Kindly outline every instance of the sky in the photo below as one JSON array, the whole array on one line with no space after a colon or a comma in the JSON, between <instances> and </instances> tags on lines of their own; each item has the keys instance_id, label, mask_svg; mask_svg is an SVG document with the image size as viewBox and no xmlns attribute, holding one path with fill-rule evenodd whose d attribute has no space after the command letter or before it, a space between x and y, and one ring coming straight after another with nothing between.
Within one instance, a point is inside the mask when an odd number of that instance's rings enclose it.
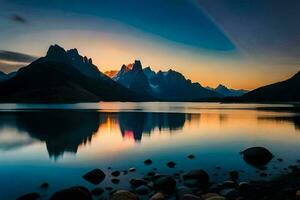
<instances>
[{"instance_id":1,"label":"sky","mask_svg":"<svg viewBox=\"0 0 300 200\"><path fill-rule=\"evenodd\" d=\"M260 86L286 79L300 70L300 0L275 1L269 0L125 0L0 0L0 71L8 72L16 70L37 58L45 55L50 44L58 44L66 49L77 48L80 54L93 58L93 62L101 71L118 70L122 64L132 63L136 59L140 59L144 67L150 66L155 70L167 70L171 68L182 73L188 78L205 86L216 87L219 83L237 89L253 89Z\"/></svg>"}]
</instances>

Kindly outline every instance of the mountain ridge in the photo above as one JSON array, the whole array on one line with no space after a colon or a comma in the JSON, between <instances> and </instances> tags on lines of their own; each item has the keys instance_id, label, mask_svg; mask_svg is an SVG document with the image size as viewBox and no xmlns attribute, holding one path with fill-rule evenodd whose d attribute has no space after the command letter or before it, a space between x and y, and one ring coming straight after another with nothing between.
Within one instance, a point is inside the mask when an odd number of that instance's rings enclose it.
<instances>
[{"instance_id":1,"label":"mountain ridge","mask_svg":"<svg viewBox=\"0 0 300 200\"><path fill-rule=\"evenodd\" d=\"M102 100L107 101L131 101L152 100L140 96L115 82L103 74L93 65L91 60L81 56L74 50L70 51L66 51L61 47L57 45L51 45L45 57L41 57L27 66L19 69L15 76L7 80L0 82L0 101L11 102L97 102ZM75 62L77 66L73 66Z\"/></svg>"}]
</instances>

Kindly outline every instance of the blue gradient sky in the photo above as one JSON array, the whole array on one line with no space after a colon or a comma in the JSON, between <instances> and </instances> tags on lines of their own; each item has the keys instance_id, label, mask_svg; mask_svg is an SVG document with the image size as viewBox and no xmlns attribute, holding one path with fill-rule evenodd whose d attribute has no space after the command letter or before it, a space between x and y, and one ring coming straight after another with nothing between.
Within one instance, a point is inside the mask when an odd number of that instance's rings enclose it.
<instances>
[{"instance_id":1,"label":"blue gradient sky","mask_svg":"<svg viewBox=\"0 0 300 200\"><path fill-rule=\"evenodd\" d=\"M103 71L120 68L123 63L129 63L136 59L140 59L145 66L151 66L154 70L172 68L181 72L194 81L199 81L204 87L208 85L214 87L220 83L236 88L252 89L259 86L287 78L300 69L300 1L292 0L285 1L257 0L136 0L51 0L47 1L29 0L0 0L0 50L7 50L37 56L44 55L49 45L55 43L67 48L76 48L83 54L93 58L94 63ZM3 62L2 70L9 71L17 68L15 63L0 60L0 69Z\"/></svg>"}]
</instances>

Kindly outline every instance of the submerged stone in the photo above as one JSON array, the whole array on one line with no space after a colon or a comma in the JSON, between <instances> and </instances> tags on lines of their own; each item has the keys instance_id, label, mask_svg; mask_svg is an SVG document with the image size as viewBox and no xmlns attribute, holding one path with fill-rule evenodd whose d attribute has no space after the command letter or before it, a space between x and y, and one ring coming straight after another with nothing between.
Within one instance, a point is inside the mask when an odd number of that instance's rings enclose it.
<instances>
[{"instance_id":1,"label":"submerged stone","mask_svg":"<svg viewBox=\"0 0 300 200\"><path fill-rule=\"evenodd\" d=\"M75 186L77 187L73 187L59 191L53 194L51 198L48 200L64 200L68 199L73 200L71 199L82 200L92 200L92 196L88 189L84 188L86 187L79 186Z\"/></svg>"},{"instance_id":2,"label":"submerged stone","mask_svg":"<svg viewBox=\"0 0 300 200\"><path fill-rule=\"evenodd\" d=\"M91 190L92 195L97 196L101 196L99 195L103 194L104 191L105 190L99 187L96 187L98 188L93 188L95 189Z\"/></svg>"},{"instance_id":3,"label":"submerged stone","mask_svg":"<svg viewBox=\"0 0 300 200\"><path fill-rule=\"evenodd\" d=\"M255 167L260 167L265 165L269 163L272 159L274 157L272 153L267 149L263 147L251 147L241 152L242 156L243 154L243 159L249 164Z\"/></svg>"},{"instance_id":4,"label":"submerged stone","mask_svg":"<svg viewBox=\"0 0 300 200\"><path fill-rule=\"evenodd\" d=\"M131 179L130 182L131 186L134 187L138 187L142 185L147 185L147 182L145 180L141 179Z\"/></svg>"},{"instance_id":5,"label":"submerged stone","mask_svg":"<svg viewBox=\"0 0 300 200\"><path fill-rule=\"evenodd\" d=\"M18 200L39 200L40 198L40 194L33 192L35 193L28 193L21 196L16 199Z\"/></svg>"},{"instance_id":6,"label":"submerged stone","mask_svg":"<svg viewBox=\"0 0 300 200\"><path fill-rule=\"evenodd\" d=\"M192 170L183 175L183 179L186 181L187 180L197 180L197 184L200 185L207 185L209 180L209 176L205 171L201 169L196 169L198 170Z\"/></svg>"},{"instance_id":7,"label":"submerged stone","mask_svg":"<svg viewBox=\"0 0 300 200\"><path fill-rule=\"evenodd\" d=\"M120 171L116 170L117 171L113 171L111 174L111 175L116 177L120 175Z\"/></svg>"},{"instance_id":8,"label":"submerged stone","mask_svg":"<svg viewBox=\"0 0 300 200\"><path fill-rule=\"evenodd\" d=\"M176 165L176 163L172 161L171 161L167 163L167 166L170 168L174 168Z\"/></svg>"},{"instance_id":9,"label":"submerged stone","mask_svg":"<svg viewBox=\"0 0 300 200\"><path fill-rule=\"evenodd\" d=\"M49 183L45 182L41 184L40 187L42 189L47 189L49 187Z\"/></svg>"},{"instance_id":10,"label":"submerged stone","mask_svg":"<svg viewBox=\"0 0 300 200\"><path fill-rule=\"evenodd\" d=\"M152 164L152 160L148 159L144 161L144 164L148 165Z\"/></svg>"},{"instance_id":11,"label":"submerged stone","mask_svg":"<svg viewBox=\"0 0 300 200\"><path fill-rule=\"evenodd\" d=\"M115 178L114 178L110 180L112 181L111 182L114 184L119 184L120 180Z\"/></svg>"},{"instance_id":12,"label":"submerged stone","mask_svg":"<svg viewBox=\"0 0 300 200\"><path fill-rule=\"evenodd\" d=\"M170 176L160 176L162 177L155 178L153 182L154 184L154 188L159 191L164 193L169 194L173 193L175 190L176 184L176 180Z\"/></svg>"},{"instance_id":13,"label":"submerged stone","mask_svg":"<svg viewBox=\"0 0 300 200\"><path fill-rule=\"evenodd\" d=\"M95 169L89 172L84 175L83 174L83 178L91 183L95 184L95 185L100 183L105 179L105 175L103 171L99 169Z\"/></svg>"}]
</instances>

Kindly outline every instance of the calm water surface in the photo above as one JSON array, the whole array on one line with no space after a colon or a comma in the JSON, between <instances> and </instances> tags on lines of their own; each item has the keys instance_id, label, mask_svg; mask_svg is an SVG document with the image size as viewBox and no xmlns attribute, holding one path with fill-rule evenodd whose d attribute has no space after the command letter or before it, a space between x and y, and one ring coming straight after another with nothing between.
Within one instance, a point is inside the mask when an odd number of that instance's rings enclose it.
<instances>
[{"instance_id":1,"label":"calm water surface","mask_svg":"<svg viewBox=\"0 0 300 200\"><path fill-rule=\"evenodd\" d=\"M0 199L14 199L21 194L29 192L40 192L45 199L55 191L64 187L76 185L83 185L91 189L95 187L80 178L83 174L94 168L100 168L108 173L114 170L125 170L133 166L137 169L136 173L120 177L121 181L115 188L128 188L128 179L145 174L155 167L162 173L172 173L193 168L203 168L210 173L212 181L226 180L228 171L233 170L245 170L241 175L241 180L250 180L260 179L255 168L244 162L239 152L248 147L257 146L264 146L271 150L276 157L268 164L268 173L274 175L282 173L284 168L300 159L300 114L298 105L284 104L234 104L200 103L102 103L97 103L48 105L42 104L0 104ZM38 188L41 183L47 181L51 186L47 191L43 191ZM173 161L177 163L175 168L171 169L166 166L167 161ZM104 187L111 184L109 175L100 185ZM153 160L153 164L149 166L144 166L143 161L149 158ZM192 154L197 157L192 160L187 159L188 154ZM276 158L283 158L285 162L278 162ZM220 166L222 170L216 170L215 166Z\"/></svg>"}]
</instances>

